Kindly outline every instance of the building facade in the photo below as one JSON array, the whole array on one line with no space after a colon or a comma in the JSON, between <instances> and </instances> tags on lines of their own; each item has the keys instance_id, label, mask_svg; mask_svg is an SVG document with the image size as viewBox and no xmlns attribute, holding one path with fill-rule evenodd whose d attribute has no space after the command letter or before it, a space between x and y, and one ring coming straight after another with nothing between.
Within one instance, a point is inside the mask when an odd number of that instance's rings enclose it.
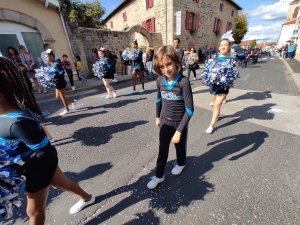
<instances>
[{"instance_id":1,"label":"building facade","mask_svg":"<svg viewBox=\"0 0 300 225\"><path fill-rule=\"evenodd\" d=\"M40 58L44 43L49 43L51 47L60 58L64 53L69 56L70 61L73 61L73 59L69 43L65 28L64 22L59 12L59 0L0 0L0 47L1 53L5 56L7 56L7 46L14 46L17 50L19 45L23 45L36 56L41 65L43 65Z\"/></svg>"},{"instance_id":2,"label":"building facade","mask_svg":"<svg viewBox=\"0 0 300 225\"><path fill-rule=\"evenodd\" d=\"M176 0L167 0L163 1L155 0L125 0L118 6L104 19L106 28L113 31L125 31L131 27L139 24L150 32L160 33L162 36L162 41L164 45L173 43L173 39L177 37L181 39L181 46L189 49L194 46L197 50L200 47L217 47L220 36L227 31L235 28L236 19L238 11L243 9L232 0L184 0L180 1ZM147 45L147 41L142 39L138 39L143 45ZM135 36L131 39L138 37L139 36Z\"/></svg>"},{"instance_id":3,"label":"building facade","mask_svg":"<svg viewBox=\"0 0 300 225\"><path fill-rule=\"evenodd\" d=\"M277 48L279 48L286 44L294 39L293 34L297 20L299 11L299 5L300 1L298 0L296 0L289 3L289 7L285 22L283 23L280 35L278 41Z\"/></svg>"}]
</instances>

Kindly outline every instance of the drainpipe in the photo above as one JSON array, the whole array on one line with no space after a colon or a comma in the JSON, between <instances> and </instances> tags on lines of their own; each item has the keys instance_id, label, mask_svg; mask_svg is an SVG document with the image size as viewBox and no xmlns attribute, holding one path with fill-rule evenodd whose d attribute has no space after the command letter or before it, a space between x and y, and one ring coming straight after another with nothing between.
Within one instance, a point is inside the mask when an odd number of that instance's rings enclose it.
<instances>
[{"instance_id":1,"label":"drainpipe","mask_svg":"<svg viewBox=\"0 0 300 225\"><path fill-rule=\"evenodd\" d=\"M73 63L75 60L74 54L73 52L69 37L66 29L64 20L60 10L60 8L58 8L58 12L60 16L63 27L67 40L72 56Z\"/></svg>"},{"instance_id":2,"label":"drainpipe","mask_svg":"<svg viewBox=\"0 0 300 225\"><path fill-rule=\"evenodd\" d=\"M167 24L168 26L167 19L167 0L165 0L165 27L166 27L165 31L166 39L165 37L166 41L165 39L166 43L165 45L168 45L167 40L168 42L167 33L168 35L167 28Z\"/></svg>"}]
</instances>

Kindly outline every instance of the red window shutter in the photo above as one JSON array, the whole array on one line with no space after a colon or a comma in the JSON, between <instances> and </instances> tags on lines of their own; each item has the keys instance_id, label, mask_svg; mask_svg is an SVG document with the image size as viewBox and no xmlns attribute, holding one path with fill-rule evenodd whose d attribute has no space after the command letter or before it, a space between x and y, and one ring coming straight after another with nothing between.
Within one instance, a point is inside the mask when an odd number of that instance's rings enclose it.
<instances>
[{"instance_id":1,"label":"red window shutter","mask_svg":"<svg viewBox=\"0 0 300 225\"><path fill-rule=\"evenodd\" d=\"M189 29L189 24L190 16L191 16L189 11L187 9L186 11L186 29L189 30L190 28Z\"/></svg>"},{"instance_id":2,"label":"red window shutter","mask_svg":"<svg viewBox=\"0 0 300 225\"><path fill-rule=\"evenodd\" d=\"M199 29L200 19L200 14L198 14L200 13L196 14L196 18L195 25L195 27L196 25L195 30L197 30Z\"/></svg>"},{"instance_id":3,"label":"red window shutter","mask_svg":"<svg viewBox=\"0 0 300 225\"><path fill-rule=\"evenodd\" d=\"M149 7L149 1L151 0L146 0L146 9L150 8Z\"/></svg>"},{"instance_id":4,"label":"red window shutter","mask_svg":"<svg viewBox=\"0 0 300 225\"><path fill-rule=\"evenodd\" d=\"M215 19L213 31L216 32L217 30L218 23L218 19L216 17Z\"/></svg>"},{"instance_id":5,"label":"red window shutter","mask_svg":"<svg viewBox=\"0 0 300 225\"><path fill-rule=\"evenodd\" d=\"M220 29L219 31L221 34L222 30L223 20L220 20Z\"/></svg>"},{"instance_id":6,"label":"red window shutter","mask_svg":"<svg viewBox=\"0 0 300 225\"><path fill-rule=\"evenodd\" d=\"M152 8L154 4L154 0L149 0L149 8Z\"/></svg>"},{"instance_id":7,"label":"red window shutter","mask_svg":"<svg viewBox=\"0 0 300 225\"><path fill-rule=\"evenodd\" d=\"M228 30L229 26L229 22L227 20L226 29L226 33Z\"/></svg>"},{"instance_id":8,"label":"red window shutter","mask_svg":"<svg viewBox=\"0 0 300 225\"><path fill-rule=\"evenodd\" d=\"M153 16L151 19L151 32L155 32L155 19Z\"/></svg>"},{"instance_id":9,"label":"red window shutter","mask_svg":"<svg viewBox=\"0 0 300 225\"><path fill-rule=\"evenodd\" d=\"M125 11L123 14L124 21L127 21L127 13Z\"/></svg>"},{"instance_id":10,"label":"red window shutter","mask_svg":"<svg viewBox=\"0 0 300 225\"><path fill-rule=\"evenodd\" d=\"M113 21L110 21L110 25L112 29L113 27Z\"/></svg>"},{"instance_id":11,"label":"red window shutter","mask_svg":"<svg viewBox=\"0 0 300 225\"><path fill-rule=\"evenodd\" d=\"M143 21L142 23L142 27L146 29L147 29L146 22L147 21Z\"/></svg>"}]
</instances>

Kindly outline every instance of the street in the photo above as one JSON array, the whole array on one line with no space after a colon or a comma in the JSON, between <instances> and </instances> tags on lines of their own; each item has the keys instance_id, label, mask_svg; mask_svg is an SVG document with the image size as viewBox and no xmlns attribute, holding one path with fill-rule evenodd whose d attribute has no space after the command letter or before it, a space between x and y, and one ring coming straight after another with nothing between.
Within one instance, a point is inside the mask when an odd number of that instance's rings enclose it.
<instances>
[{"instance_id":1,"label":"street","mask_svg":"<svg viewBox=\"0 0 300 225\"><path fill-rule=\"evenodd\" d=\"M84 209L76 215L69 214L69 210L80 198L52 189L48 198L46 224L54 225L87 224L91 225L102 224L108 225L131 224L143 225L200 224L254 224L259 225L274 224L279 225L300 224L300 153L300 93L283 64L278 58L259 59L258 64L250 64L245 70L240 68L241 78L237 80L234 88L230 90L226 103L221 107L221 116L216 126L216 131L212 134L206 134L205 130L209 126L212 115L211 98L207 88L200 80L191 81L194 97L195 112L189 124L189 131L187 155L187 165L181 174L175 177L171 173L176 158L174 145L170 144L170 152L165 175L167 179L154 190L149 190L146 185L154 173L158 150L158 129L155 125L156 82L145 83L146 93L128 94L131 89L131 81L113 85L119 96L115 99L103 100L106 95L103 87L98 91L92 91L76 94L77 108L64 117L58 116L63 107L61 101L51 99L40 104L41 108L49 114L46 119L47 128L57 140L54 144L59 154L59 165L68 178L80 184L88 192L96 195L96 203ZM20 194L24 200L21 208L16 209L13 219L0 223L5 225L12 224L28 224L26 212L26 195ZM141 88L138 81L137 90Z\"/></svg>"}]
</instances>

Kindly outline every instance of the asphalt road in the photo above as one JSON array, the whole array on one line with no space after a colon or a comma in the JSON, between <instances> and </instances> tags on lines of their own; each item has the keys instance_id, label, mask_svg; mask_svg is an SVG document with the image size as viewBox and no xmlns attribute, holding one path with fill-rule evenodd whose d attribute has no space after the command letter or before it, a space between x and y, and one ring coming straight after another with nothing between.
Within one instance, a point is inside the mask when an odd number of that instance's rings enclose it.
<instances>
[{"instance_id":1,"label":"asphalt road","mask_svg":"<svg viewBox=\"0 0 300 225\"><path fill-rule=\"evenodd\" d=\"M300 153L300 94L281 61L269 58L264 60L260 59L258 64L250 65L244 70L240 69L242 78L238 79L234 89L231 89L226 103L221 110L222 115L216 126L216 132L210 135L205 133L212 117L212 109L209 105L211 101L207 86L203 86L199 80L191 82L194 94L195 112L189 124L189 134L187 156L187 165L181 175L175 177L170 173L175 161L175 150L172 144L166 170L166 180L154 191L147 190L146 184L153 175L158 151L158 130L155 126L155 107L156 91L155 82L148 82L144 94L127 95L130 88L130 82L114 85L119 95L117 99L104 100L105 94L104 88L97 92L86 92L77 96L78 108L64 117L58 115L62 110L62 102L54 101L41 103L41 107L48 115L46 121L48 129L59 140L55 143L59 156L59 165L69 178L78 182L87 191L97 196L95 204L74 215L69 214L69 208L78 201L78 198L67 193L51 190L48 200L46 224L56 225L71 224L103 224L107 225L132 224L142 225L159 224L169 225L174 224L252 224L259 225L274 224L279 225L300 224ZM26 216L25 205L15 211L15 218L0 224L27 224L28 220Z\"/></svg>"}]
</instances>

